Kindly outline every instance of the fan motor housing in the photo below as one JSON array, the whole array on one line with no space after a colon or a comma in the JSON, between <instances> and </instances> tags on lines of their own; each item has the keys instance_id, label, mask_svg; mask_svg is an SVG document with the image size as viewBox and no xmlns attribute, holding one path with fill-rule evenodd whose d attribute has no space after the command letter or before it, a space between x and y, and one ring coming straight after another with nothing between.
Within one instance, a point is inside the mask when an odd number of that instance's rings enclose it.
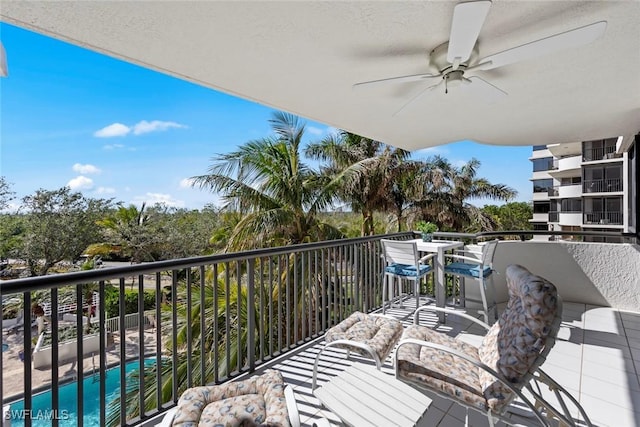
<instances>
[{"instance_id":1,"label":"fan motor housing","mask_svg":"<svg viewBox=\"0 0 640 427\"><path fill-rule=\"evenodd\" d=\"M469 58L465 61L459 64L458 70L453 70L453 65L447 61L448 45L450 44L447 42L438 46L431 51L429 55L429 65L437 69L437 71L443 75L443 77L449 73L455 71L464 71L469 65L475 63L479 56L478 42L476 43Z\"/></svg>"}]
</instances>

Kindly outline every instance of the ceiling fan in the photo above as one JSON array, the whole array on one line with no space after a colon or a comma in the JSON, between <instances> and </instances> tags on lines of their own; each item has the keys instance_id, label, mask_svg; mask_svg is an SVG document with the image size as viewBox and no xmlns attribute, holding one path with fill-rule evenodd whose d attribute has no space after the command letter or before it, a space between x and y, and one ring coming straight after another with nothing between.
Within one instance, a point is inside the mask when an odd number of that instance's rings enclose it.
<instances>
[{"instance_id":1,"label":"ceiling fan","mask_svg":"<svg viewBox=\"0 0 640 427\"><path fill-rule=\"evenodd\" d=\"M518 46L479 59L479 54L477 41L491 4L491 0L478 0L455 4L449 41L434 48L429 55L429 65L437 69L438 73L427 73L393 77L357 83L353 85L354 89L397 83L422 81L435 83L420 90L394 113L395 116L420 97L444 84L444 92L448 93L450 87L459 86L488 102L497 100L507 95L507 93L478 76L465 76L467 72L489 70L569 48L585 45L599 38L606 30L606 21L600 21Z\"/></svg>"}]
</instances>

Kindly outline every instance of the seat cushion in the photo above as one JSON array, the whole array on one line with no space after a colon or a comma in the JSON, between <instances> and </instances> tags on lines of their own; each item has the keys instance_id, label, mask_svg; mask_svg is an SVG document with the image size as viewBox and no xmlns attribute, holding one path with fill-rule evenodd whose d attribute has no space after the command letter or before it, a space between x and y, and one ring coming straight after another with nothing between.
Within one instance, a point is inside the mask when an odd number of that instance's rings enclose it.
<instances>
[{"instance_id":1,"label":"seat cushion","mask_svg":"<svg viewBox=\"0 0 640 427\"><path fill-rule=\"evenodd\" d=\"M481 266L474 264L458 262L455 262L445 266L445 273L449 273L456 274L478 278L483 277L488 277L493 272L489 266L484 266L481 271Z\"/></svg>"},{"instance_id":2,"label":"seat cushion","mask_svg":"<svg viewBox=\"0 0 640 427\"><path fill-rule=\"evenodd\" d=\"M215 386L194 387L186 390L180 398L172 425L184 427L207 426L219 426L232 427L262 425L277 426L290 426L284 391L285 383L279 371L269 370L262 375L253 377L243 381L237 381Z\"/></svg>"},{"instance_id":3,"label":"seat cushion","mask_svg":"<svg viewBox=\"0 0 640 427\"><path fill-rule=\"evenodd\" d=\"M401 276L412 277L420 277L430 272L432 268L428 265L419 265L419 272L414 265L402 264L397 263L393 263L385 267L385 272Z\"/></svg>"},{"instance_id":4,"label":"seat cushion","mask_svg":"<svg viewBox=\"0 0 640 427\"><path fill-rule=\"evenodd\" d=\"M512 265L507 268L507 285L510 297L506 308L500 318L488 332L478 350L478 354L481 361L499 373L511 384L520 389L524 383L529 381L529 374L539 367L554 344L561 318L561 309L558 304L557 290L553 284L538 276L533 275L522 266ZM501 412L514 396L510 390L488 373L482 371L479 378L490 408L496 412Z\"/></svg>"},{"instance_id":5,"label":"seat cushion","mask_svg":"<svg viewBox=\"0 0 640 427\"><path fill-rule=\"evenodd\" d=\"M469 405L485 411L486 403L480 384L478 368L467 361L444 351L414 344L401 344L396 353L396 359L398 374L402 379L409 381L457 398ZM402 340L411 338L442 345L454 349L467 355L476 360L478 359L477 348L426 327L417 325L411 325L405 329Z\"/></svg>"},{"instance_id":6,"label":"seat cushion","mask_svg":"<svg viewBox=\"0 0 640 427\"><path fill-rule=\"evenodd\" d=\"M402 335L403 329L401 322L397 320L382 316L366 314L361 312L355 312L337 325L328 330L325 336L325 341L328 343L338 340L349 340L354 341L368 345L377 355L382 363L386 358ZM358 348L346 345L338 347L346 348L364 356L371 357L366 351Z\"/></svg>"}]
</instances>

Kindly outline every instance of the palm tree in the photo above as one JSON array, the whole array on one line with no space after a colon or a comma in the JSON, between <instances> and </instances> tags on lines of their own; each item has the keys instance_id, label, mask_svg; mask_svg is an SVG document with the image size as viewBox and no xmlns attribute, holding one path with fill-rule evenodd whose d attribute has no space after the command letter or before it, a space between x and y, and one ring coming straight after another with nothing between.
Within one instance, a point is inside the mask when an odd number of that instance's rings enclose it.
<instances>
[{"instance_id":1,"label":"palm tree","mask_svg":"<svg viewBox=\"0 0 640 427\"><path fill-rule=\"evenodd\" d=\"M472 159L460 167L455 167L447 160L439 156L434 157L425 162L426 171L424 176L428 177L428 183L424 188L423 195L415 204L421 214L422 218L436 223L443 229L463 231L472 223L478 224L484 230L492 230L495 224L490 216L477 207L468 202L469 199L480 198L508 201L517 195L516 191L504 184L492 184L486 178L477 178L477 173L480 163L477 159Z\"/></svg>"},{"instance_id":2,"label":"palm tree","mask_svg":"<svg viewBox=\"0 0 640 427\"><path fill-rule=\"evenodd\" d=\"M121 248L122 255L130 257L132 263L142 262L151 259L156 238L153 232L149 229L150 221L150 217L145 211L146 204L144 202L139 210L137 206L132 204L127 207L119 206L115 213L103 219L96 222L97 224L105 229L105 233L111 244Z\"/></svg>"},{"instance_id":3,"label":"palm tree","mask_svg":"<svg viewBox=\"0 0 640 427\"><path fill-rule=\"evenodd\" d=\"M380 142L345 131L340 131L336 134L332 135L317 143L309 144L305 153L307 156L327 162L329 164L323 168L323 172L326 176L337 177L346 170L351 170L355 172L341 177L341 187L338 194L341 199L350 205L353 210L362 214L362 236L375 234L373 212L384 210L388 203L389 189L394 179L394 168L409 157L410 153L404 150L392 148Z\"/></svg>"},{"instance_id":4,"label":"palm tree","mask_svg":"<svg viewBox=\"0 0 640 427\"><path fill-rule=\"evenodd\" d=\"M304 134L305 126L297 117L286 113L276 112L270 122L276 136L247 142L236 151L216 156L206 175L192 177L193 185L221 193L228 209L239 211L244 215L231 232L226 250L240 250L268 246L275 246L338 238L343 236L336 228L321 221L317 214L329 206L335 197L338 181L329 179L311 170L301 161L300 148Z\"/></svg>"}]
</instances>

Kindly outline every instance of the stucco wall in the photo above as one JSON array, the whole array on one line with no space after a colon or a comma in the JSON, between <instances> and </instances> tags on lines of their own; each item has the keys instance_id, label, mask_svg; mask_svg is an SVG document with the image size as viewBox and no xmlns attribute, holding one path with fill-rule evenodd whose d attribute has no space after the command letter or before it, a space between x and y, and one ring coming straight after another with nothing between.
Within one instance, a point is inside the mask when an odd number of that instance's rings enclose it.
<instances>
[{"instance_id":1,"label":"stucco wall","mask_svg":"<svg viewBox=\"0 0 640 427\"><path fill-rule=\"evenodd\" d=\"M494 278L496 287L498 301L507 301L506 283L504 274L507 266L511 264L519 264L527 268L532 272L545 278L555 284L564 300L612 307L627 310L640 311L640 246L627 244L587 243L571 242L503 241L498 245L494 260L494 266L499 274Z\"/></svg>"}]
</instances>

